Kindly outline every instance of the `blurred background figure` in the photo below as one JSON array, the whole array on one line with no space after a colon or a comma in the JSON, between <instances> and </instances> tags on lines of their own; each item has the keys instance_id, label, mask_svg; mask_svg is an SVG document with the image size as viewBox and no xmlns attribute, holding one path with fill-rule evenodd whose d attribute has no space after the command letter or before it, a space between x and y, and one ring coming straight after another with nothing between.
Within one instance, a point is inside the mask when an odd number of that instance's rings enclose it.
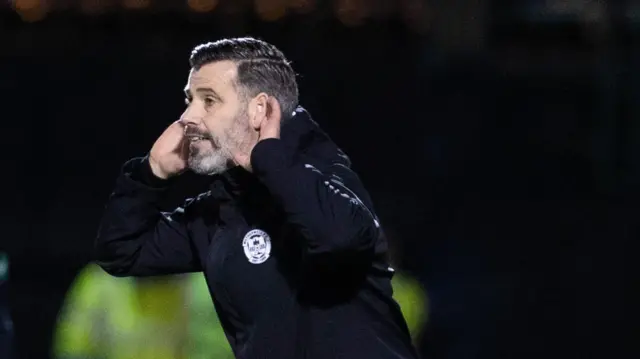
<instances>
[{"instance_id":1,"label":"blurred background figure","mask_svg":"<svg viewBox=\"0 0 640 359\"><path fill-rule=\"evenodd\" d=\"M233 355L214 309L204 278L201 273L167 277L133 278L116 278L107 274L95 264L90 264L82 270L69 290L58 318L53 341L53 357L57 359L127 359L131 358L150 359L232 359ZM413 337L416 341L425 320L424 312L425 298L420 285L416 280L400 272L393 280L394 296L402 309Z\"/></svg>"},{"instance_id":2,"label":"blurred background figure","mask_svg":"<svg viewBox=\"0 0 640 359\"><path fill-rule=\"evenodd\" d=\"M419 280L417 276L405 267L403 260L407 254L403 252L402 239L398 237L398 232L391 226L385 227L385 232L389 245L389 262L394 271L394 277L392 278L393 296L400 306L404 317L409 329L412 339L417 347L420 343L421 337L424 333L424 329L428 321L429 304L428 297L423 284Z\"/></svg>"},{"instance_id":3,"label":"blurred background figure","mask_svg":"<svg viewBox=\"0 0 640 359\"><path fill-rule=\"evenodd\" d=\"M129 358L152 359L201 359L212 358L229 359L233 356L212 304L203 275L199 273L172 277L128 278L115 278L107 274L95 264L89 264L79 275L69 291L58 320L54 342L54 357L58 359L125 359Z\"/></svg>"}]
</instances>

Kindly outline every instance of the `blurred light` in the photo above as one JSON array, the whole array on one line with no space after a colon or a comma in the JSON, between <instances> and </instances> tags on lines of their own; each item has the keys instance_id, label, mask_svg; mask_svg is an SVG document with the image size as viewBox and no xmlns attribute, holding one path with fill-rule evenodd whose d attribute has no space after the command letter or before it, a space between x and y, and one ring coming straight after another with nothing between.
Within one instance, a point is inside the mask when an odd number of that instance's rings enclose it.
<instances>
[{"instance_id":1,"label":"blurred light","mask_svg":"<svg viewBox=\"0 0 640 359\"><path fill-rule=\"evenodd\" d=\"M123 0L123 5L125 8L132 9L143 9L149 7L151 2L150 0Z\"/></svg>"},{"instance_id":2,"label":"blurred light","mask_svg":"<svg viewBox=\"0 0 640 359\"><path fill-rule=\"evenodd\" d=\"M351 26L355 26L359 25L363 23L366 17L366 7L362 0L337 0L336 5L336 9L337 15L340 20L344 25Z\"/></svg>"},{"instance_id":3,"label":"blurred light","mask_svg":"<svg viewBox=\"0 0 640 359\"><path fill-rule=\"evenodd\" d=\"M266 21L275 21L281 18L286 15L287 9L287 0L255 0L255 10L260 18Z\"/></svg>"},{"instance_id":4,"label":"blurred light","mask_svg":"<svg viewBox=\"0 0 640 359\"><path fill-rule=\"evenodd\" d=\"M209 12L215 9L215 8L218 4L218 0L188 0L188 5L193 11L200 12Z\"/></svg>"},{"instance_id":5,"label":"blurred light","mask_svg":"<svg viewBox=\"0 0 640 359\"><path fill-rule=\"evenodd\" d=\"M299 13L308 13L314 10L314 9L316 5L316 0L290 0L289 2L289 6L295 11Z\"/></svg>"},{"instance_id":6,"label":"blurred light","mask_svg":"<svg viewBox=\"0 0 640 359\"><path fill-rule=\"evenodd\" d=\"M13 5L16 11L22 19L23 21L30 22L36 22L41 20L46 17L48 11L49 5L47 1L39 0L14 0Z\"/></svg>"},{"instance_id":7,"label":"blurred light","mask_svg":"<svg viewBox=\"0 0 640 359\"><path fill-rule=\"evenodd\" d=\"M37 7L41 4L40 0L13 0L13 2L14 8L18 11L25 11L32 10Z\"/></svg>"}]
</instances>

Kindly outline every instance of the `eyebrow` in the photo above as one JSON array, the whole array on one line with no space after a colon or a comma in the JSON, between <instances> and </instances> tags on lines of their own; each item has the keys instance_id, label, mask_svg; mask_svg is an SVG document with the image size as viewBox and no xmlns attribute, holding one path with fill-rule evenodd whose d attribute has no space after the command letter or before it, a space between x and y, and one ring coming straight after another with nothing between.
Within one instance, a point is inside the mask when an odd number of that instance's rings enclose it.
<instances>
[{"instance_id":1,"label":"eyebrow","mask_svg":"<svg viewBox=\"0 0 640 359\"><path fill-rule=\"evenodd\" d=\"M221 101L221 97L211 88L205 87L199 87L201 88L196 88L195 92L197 93L201 93L210 95L216 98L216 100ZM184 90L185 95L189 98L192 96L191 93L190 89L186 86Z\"/></svg>"}]
</instances>

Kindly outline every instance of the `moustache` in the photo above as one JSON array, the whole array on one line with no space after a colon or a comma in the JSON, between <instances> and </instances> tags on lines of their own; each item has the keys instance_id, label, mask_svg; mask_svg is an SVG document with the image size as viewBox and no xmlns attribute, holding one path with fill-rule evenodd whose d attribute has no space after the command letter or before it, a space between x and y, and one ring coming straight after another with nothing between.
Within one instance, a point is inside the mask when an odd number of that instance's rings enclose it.
<instances>
[{"instance_id":1,"label":"moustache","mask_svg":"<svg viewBox=\"0 0 640 359\"><path fill-rule=\"evenodd\" d=\"M185 137L193 140L193 139L197 139L201 140L203 139L212 140L212 138L210 134L197 128L196 127L187 125L184 130L184 135Z\"/></svg>"}]
</instances>

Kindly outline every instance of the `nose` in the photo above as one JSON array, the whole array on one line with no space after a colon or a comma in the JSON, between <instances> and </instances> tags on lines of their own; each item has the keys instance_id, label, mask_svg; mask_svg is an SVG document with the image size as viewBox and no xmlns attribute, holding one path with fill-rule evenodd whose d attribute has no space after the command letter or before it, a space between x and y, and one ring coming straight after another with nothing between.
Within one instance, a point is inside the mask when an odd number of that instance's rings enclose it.
<instances>
[{"instance_id":1,"label":"nose","mask_svg":"<svg viewBox=\"0 0 640 359\"><path fill-rule=\"evenodd\" d=\"M201 122L201 117L199 116L195 116L192 114L190 114L188 110L184 112L180 118L180 122L181 121L183 125L193 125L198 126Z\"/></svg>"},{"instance_id":2,"label":"nose","mask_svg":"<svg viewBox=\"0 0 640 359\"><path fill-rule=\"evenodd\" d=\"M190 126L197 127L200 122L200 121L192 117L188 117L182 116L180 119L180 121L185 128Z\"/></svg>"},{"instance_id":3,"label":"nose","mask_svg":"<svg viewBox=\"0 0 640 359\"><path fill-rule=\"evenodd\" d=\"M191 125L198 126L202 121L202 117L198 112L196 109L191 106L189 106L183 113L180 119L180 122L184 125Z\"/></svg>"}]
</instances>

